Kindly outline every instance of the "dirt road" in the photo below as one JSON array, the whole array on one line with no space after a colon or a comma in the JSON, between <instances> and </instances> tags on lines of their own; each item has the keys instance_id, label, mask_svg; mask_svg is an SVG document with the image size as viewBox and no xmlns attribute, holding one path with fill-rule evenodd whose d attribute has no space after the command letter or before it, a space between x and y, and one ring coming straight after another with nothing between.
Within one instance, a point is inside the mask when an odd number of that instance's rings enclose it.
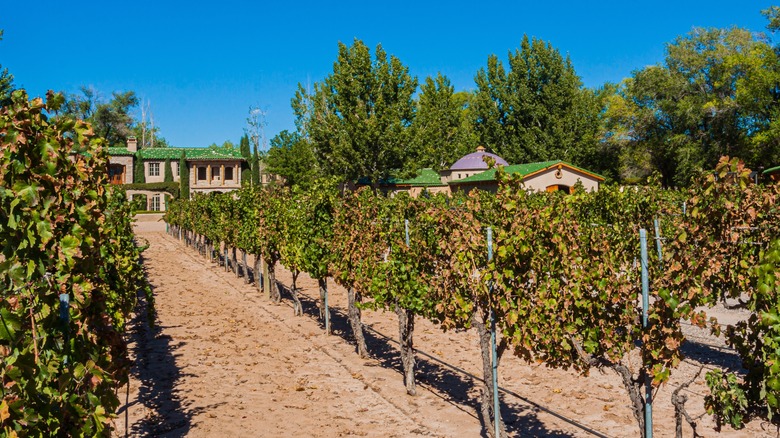
<instances>
[{"instance_id":1,"label":"dirt road","mask_svg":"<svg viewBox=\"0 0 780 438\"><path fill-rule=\"evenodd\" d=\"M317 283L302 274L297 285L303 290L304 317L294 317L288 299L281 306L268 302L252 287L167 235L161 222L138 222L137 236L151 245L143 256L156 297L157 327L151 330L138 319L131 334L131 351L135 360L131 382L120 394L125 403L116 421L117 436L322 436L407 437L411 436L472 437L484 436L476 413L480 384L459 370L480 376L479 346L474 332L444 333L426 321L418 320L415 337L416 347L432 356L418 355L418 396L406 396L393 338L398 334L394 313L364 312L364 321L367 327L371 359L361 360L355 353L345 317L346 294L334 285L332 295L334 334L326 337L316 315ZM500 384L522 398L508 394L502 395L504 417L512 436L592 436L587 427L611 437L637 436L635 423L627 406L628 399L615 374L594 372L588 377L526 364L508 355L501 361ZM703 436L770 436L757 425L736 433L726 428L718 435L709 417L703 415L702 400L690 393L690 412L698 418ZM668 385L658 393L656 436L673 436L674 426L669 397L674 386ZM678 384L696 369L695 365L682 366L672 384ZM278 268L278 281L289 286L291 281L288 271ZM706 393L702 376L690 388L695 393Z\"/></svg>"}]
</instances>

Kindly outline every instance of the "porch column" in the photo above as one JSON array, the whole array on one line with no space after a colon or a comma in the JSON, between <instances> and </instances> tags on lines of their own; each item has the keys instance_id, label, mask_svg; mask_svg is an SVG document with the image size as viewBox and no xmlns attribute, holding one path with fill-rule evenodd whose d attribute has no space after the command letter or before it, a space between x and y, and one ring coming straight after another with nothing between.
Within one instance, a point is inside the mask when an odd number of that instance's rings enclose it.
<instances>
[{"instance_id":1,"label":"porch column","mask_svg":"<svg viewBox=\"0 0 780 438\"><path fill-rule=\"evenodd\" d=\"M220 185L223 186L224 186L225 176L225 171L224 173L225 168L224 164L221 164L220 166L221 174L220 172L221 176Z\"/></svg>"},{"instance_id":2,"label":"porch column","mask_svg":"<svg viewBox=\"0 0 780 438\"><path fill-rule=\"evenodd\" d=\"M211 164L207 164L207 181L209 186L211 185L212 179L212 173Z\"/></svg>"}]
</instances>

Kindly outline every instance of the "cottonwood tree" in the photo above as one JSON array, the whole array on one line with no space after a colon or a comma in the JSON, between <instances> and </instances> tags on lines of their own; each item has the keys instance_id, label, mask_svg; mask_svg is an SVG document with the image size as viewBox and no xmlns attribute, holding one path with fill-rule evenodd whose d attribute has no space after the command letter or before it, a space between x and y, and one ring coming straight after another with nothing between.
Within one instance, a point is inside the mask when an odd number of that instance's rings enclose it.
<instances>
[{"instance_id":1,"label":"cottonwood tree","mask_svg":"<svg viewBox=\"0 0 780 438\"><path fill-rule=\"evenodd\" d=\"M608 140L623 144L624 156L641 157L638 162L628 163L638 175L660 171L664 185L687 185L698 169L713 168L723 155L740 157L755 168L780 159L780 125L777 121L780 114L780 71L777 54L771 46L743 28L719 29L697 29L667 45L665 63L638 70L622 84L606 107Z\"/></svg>"},{"instance_id":2,"label":"cottonwood tree","mask_svg":"<svg viewBox=\"0 0 780 438\"><path fill-rule=\"evenodd\" d=\"M563 56L551 44L524 36L519 49L509 53L507 67L494 55L489 56L486 68L480 69L475 78L477 89L471 106L476 130L482 144L496 152L508 161L517 163L561 159L584 165L583 161L596 142L598 130L598 109L593 103L594 95L592 91L582 88L582 83L569 58Z\"/></svg>"},{"instance_id":3,"label":"cottonwood tree","mask_svg":"<svg viewBox=\"0 0 780 438\"><path fill-rule=\"evenodd\" d=\"M466 119L468 93L455 93L454 88L447 77L440 73L434 78L429 76L421 86L421 93L418 100L417 114L412 125L414 137L413 142L416 167L430 167L436 170L447 168L459 158L474 149L476 141L470 121Z\"/></svg>"},{"instance_id":4,"label":"cottonwood tree","mask_svg":"<svg viewBox=\"0 0 780 438\"><path fill-rule=\"evenodd\" d=\"M270 140L271 146L265 159L266 169L269 173L283 177L286 185L290 187L296 186L307 188L312 184L316 176L317 168L317 162L309 142L297 133L284 130Z\"/></svg>"},{"instance_id":5,"label":"cottonwood tree","mask_svg":"<svg viewBox=\"0 0 780 438\"><path fill-rule=\"evenodd\" d=\"M409 165L410 128L414 115L414 105L412 97L417 87L417 79L409 74L408 68L396 57L387 55L381 45L377 45L373 59L369 49L362 41L355 39L351 47L339 42L338 57L333 67L333 72L321 82L315 84L311 95L302 91L301 86L294 100L309 99L311 103L311 113L303 116L307 118L306 126L318 160L325 174L349 180L366 177L376 186L381 180L397 173Z\"/></svg>"}]
</instances>

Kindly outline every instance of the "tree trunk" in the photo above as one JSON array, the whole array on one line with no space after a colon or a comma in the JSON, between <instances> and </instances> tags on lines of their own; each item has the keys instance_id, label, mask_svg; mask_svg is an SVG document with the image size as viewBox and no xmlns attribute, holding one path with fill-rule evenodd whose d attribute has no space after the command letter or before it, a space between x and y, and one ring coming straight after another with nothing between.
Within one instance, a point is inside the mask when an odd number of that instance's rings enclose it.
<instances>
[{"instance_id":1,"label":"tree trunk","mask_svg":"<svg viewBox=\"0 0 780 438\"><path fill-rule=\"evenodd\" d=\"M228 256L229 250L227 244L223 244L223 254L224 270L225 272L229 272L229 254Z\"/></svg>"},{"instance_id":2,"label":"tree trunk","mask_svg":"<svg viewBox=\"0 0 780 438\"><path fill-rule=\"evenodd\" d=\"M327 278L318 278L319 291L320 295L319 309L320 317L324 321L325 329L326 334L331 334L330 323L330 315L329 308L327 300L328 289L327 288Z\"/></svg>"},{"instance_id":3,"label":"tree trunk","mask_svg":"<svg viewBox=\"0 0 780 438\"><path fill-rule=\"evenodd\" d=\"M292 285L291 292L293 299L294 303L293 301L294 316L303 316L302 308L302 304L298 297L297 288L297 278L300 272L297 270L292 270Z\"/></svg>"},{"instance_id":4,"label":"tree trunk","mask_svg":"<svg viewBox=\"0 0 780 438\"><path fill-rule=\"evenodd\" d=\"M237 252L237 248L235 246L231 247L231 258L232 268L236 277L239 277L240 275L238 264Z\"/></svg>"},{"instance_id":5,"label":"tree trunk","mask_svg":"<svg viewBox=\"0 0 780 438\"><path fill-rule=\"evenodd\" d=\"M263 288L264 294L265 299L270 300L270 284L268 264L263 257L261 258L262 268Z\"/></svg>"},{"instance_id":6,"label":"tree trunk","mask_svg":"<svg viewBox=\"0 0 780 438\"><path fill-rule=\"evenodd\" d=\"M263 280L261 276L261 264L262 264L260 256L257 254L255 254L254 271L254 277L256 288L257 286L258 293L262 293L263 289L262 284L263 286Z\"/></svg>"},{"instance_id":7,"label":"tree trunk","mask_svg":"<svg viewBox=\"0 0 780 438\"><path fill-rule=\"evenodd\" d=\"M242 251L243 273L245 281L246 284L250 284L250 279L249 270L246 251L242 250Z\"/></svg>"},{"instance_id":8,"label":"tree trunk","mask_svg":"<svg viewBox=\"0 0 780 438\"><path fill-rule=\"evenodd\" d=\"M361 311L356 305L362 301L361 293L355 292L351 286L348 290L348 316L353 332L357 346L357 351L359 356L364 359L369 357L368 355L367 348L363 332L361 318Z\"/></svg>"},{"instance_id":9,"label":"tree trunk","mask_svg":"<svg viewBox=\"0 0 780 438\"><path fill-rule=\"evenodd\" d=\"M493 396L492 360L491 333L488 327L489 323L481 320L477 313L473 319L473 325L478 331L482 356L483 374L483 378L484 382L480 399L480 403L481 407L480 412L483 424L486 429L489 436L495 438L495 434L494 415L494 410L495 402ZM498 415L500 437L506 437L506 430L499 410Z\"/></svg>"},{"instance_id":10,"label":"tree trunk","mask_svg":"<svg viewBox=\"0 0 780 438\"><path fill-rule=\"evenodd\" d=\"M281 295L275 276L275 268L276 262L271 262L273 263L269 263L268 270L268 277L270 292L271 299L276 303L281 303Z\"/></svg>"},{"instance_id":11,"label":"tree trunk","mask_svg":"<svg viewBox=\"0 0 780 438\"><path fill-rule=\"evenodd\" d=\"M395 310L398 316L399 326L399 345L404 375L404 384L409 395L416 395L415 380L415 356L413 344L414 318L414 313L396 304Z\"/></svg>"},{"instance_id":12,"label":"tree trunk","mask_svg":"<svg viewBox=\"0 0 780 438\"><path fill-rule=\"evenodd\" d=\"M638 377L634 378L630 370L625 366L621 364L615 364L610 367L622 378L624 387L627 391L631 400L632 411L640 429L639 437L645 438L645 430L644 407L645 401L642 395L643 385L646 376L645 369L641 368Z\"/></svg>"}]
</instances>

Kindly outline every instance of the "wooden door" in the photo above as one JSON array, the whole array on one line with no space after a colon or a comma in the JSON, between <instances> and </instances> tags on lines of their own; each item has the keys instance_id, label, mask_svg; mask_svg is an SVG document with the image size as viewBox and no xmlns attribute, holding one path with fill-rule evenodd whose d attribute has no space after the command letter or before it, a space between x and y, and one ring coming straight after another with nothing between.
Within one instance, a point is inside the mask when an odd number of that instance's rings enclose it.
<instances>
[{"instance_id":1,"label":"wooden door","mask_svg":"<svg viewBox=\"0 0 780 438\"><path fill-rule=\"evenodd\" d=\"M109 178L111 184L125 184L125 166L118 164L109 164Z\"/></svg>"}]
</instances>

